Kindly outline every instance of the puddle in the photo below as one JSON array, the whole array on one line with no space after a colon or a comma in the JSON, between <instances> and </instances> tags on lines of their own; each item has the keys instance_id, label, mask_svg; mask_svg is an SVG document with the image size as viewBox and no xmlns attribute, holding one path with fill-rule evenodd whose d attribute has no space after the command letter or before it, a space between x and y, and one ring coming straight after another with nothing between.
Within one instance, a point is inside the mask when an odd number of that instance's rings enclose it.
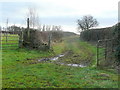
<instances>
[{"instance_id":1,"label":"puddle","mask_svg":"<svg viewBox=\"0 0 120 90\"><path fill-rule=\"evenodd\" d=\"M45 58L37 60L40 62L41 61L47 61L51 60L55 61L59 59L61 57L65 56L65 54L60 54L60 55L50 58ZM79 64L70 64L60 63L58 64L64 65L77 67L86 67L86 66Z\"/></svg>"},{"instance_id":2,"label":"puddle","mask_svg":"<svg viewBox=\"0 0 120 90\"><path fill-rule=\"evenodd\" d=\"M51 58L50 60L54 60L54 61L59 59L59 57L53 57L55 58Z\"/></svg>"},{"instance_id":3,"label":"puddle","mask_svg":"<svg viewBox=\"0 0 120 90\"><path fill-rule=\"evenodd\" d=\"M65 56L65 54L61 54L55 57L49 59L51 60L55 60L54 61L59 59L61 57Z\"/></svg>"},{"instance_id":4,"label":"puddle","mask_svg":"<svg viewBox=\"0 0 120 90\"><path fill-rule=\"evenodd\" d=\"M45 58L37 60L39 61L43 61L54 60L54 61L59 59L61 57L65 56L65 54L60 54L60 55L50 58Z\"/></svg>"},{"instance_id":5,"label":"puddle","mask_svg":"<svg viewBox=\"0 0 120 90\"><path fill-rule=\"evenodd\" d=\"M71 66L78 67L86 67L86 66L78 64L67 64L67 66Z\"/></svg>"}]
</instances>

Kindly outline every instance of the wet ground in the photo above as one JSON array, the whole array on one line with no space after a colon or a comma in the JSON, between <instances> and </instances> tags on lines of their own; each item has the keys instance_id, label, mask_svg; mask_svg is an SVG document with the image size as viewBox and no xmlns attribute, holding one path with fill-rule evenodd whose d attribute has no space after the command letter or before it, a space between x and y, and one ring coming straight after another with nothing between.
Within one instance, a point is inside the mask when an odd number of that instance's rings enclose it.
<instances>
[{"instance_id":1,"label":"wet ground","mask_svg":"<svg viewBox=\"0 0 120 90\"><path fill-rule=\"evenodd\" d=\"M80 59L80 55L75 54L71 51L66 51L68 52L55 56L50 58L46 58L38 59L38 62L49 62L58 64L63 65L71 66L78 67L84 67L88 66L89 62L81 60ZM75 61L75 59L76 59L76 60Z\"/></svg>"}]
</instances>

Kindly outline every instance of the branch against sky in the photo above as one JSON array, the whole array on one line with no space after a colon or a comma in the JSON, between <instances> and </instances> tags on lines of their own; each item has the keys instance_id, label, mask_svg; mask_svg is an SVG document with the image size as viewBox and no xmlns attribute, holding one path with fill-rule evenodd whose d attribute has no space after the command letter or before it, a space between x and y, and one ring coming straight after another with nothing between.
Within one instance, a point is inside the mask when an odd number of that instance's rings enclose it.
<instances>
[{"instance_id":1,"label":"branch against sky","mask_svg":"<svg viewBox=\"0 0 120 90\"><path fill-rule=\"evenodd\" d=\"M29 7L28 10L27 14L27 18L31 19L30 20L30 27L32 28L36 28L34 27L39 28L40 25L39 16L37 12L37 9L33 7Z\"/></svg>"},{"instance_id":2,"label":"branch against sky","mask_svg":"<svg viewBox=\"0 0 120 90\"><path fill-rule=\"evenodd\" d=\"M77 20L78 28L79 29L83 30L87 30L93 27L99 26L97 25L99 24L98 21L94 18L92 17L94 16L89 15L85 15L87 16L84 16L80 19Z\"/></svg>"}]
</instances>

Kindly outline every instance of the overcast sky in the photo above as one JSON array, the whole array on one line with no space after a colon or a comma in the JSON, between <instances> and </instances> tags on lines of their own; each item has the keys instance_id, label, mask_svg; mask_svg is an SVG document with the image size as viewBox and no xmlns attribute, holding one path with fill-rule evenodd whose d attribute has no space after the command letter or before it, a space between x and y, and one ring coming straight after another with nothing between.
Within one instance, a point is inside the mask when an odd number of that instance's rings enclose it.
<instances>
[{"instance_id":1,"label":"overcast sky","mask_svg":"<svg viewBox=\"0 0 120 90\"><path fill-rule=\"evenodd\" d=\"M36 8L39 15L40 21L41 24L52 25L61 25L63 30L67 31L76 32L77 34L77 25L76 20L81 18L82 16L87 15L91 15L98 20L99 24L98 28L99 27L104 27L111 26L117 23L118 21L118 1L120 0L9 0L9 3L8 0L1 0L0 3L0 14L2 18L1 18L0 22L2 26L5 24L7 17L9 21L9 25L13 24L22 26L26 26L25 20L27 9L28 11L28 7L32 7Z\"/></svg>"}]
</instances>

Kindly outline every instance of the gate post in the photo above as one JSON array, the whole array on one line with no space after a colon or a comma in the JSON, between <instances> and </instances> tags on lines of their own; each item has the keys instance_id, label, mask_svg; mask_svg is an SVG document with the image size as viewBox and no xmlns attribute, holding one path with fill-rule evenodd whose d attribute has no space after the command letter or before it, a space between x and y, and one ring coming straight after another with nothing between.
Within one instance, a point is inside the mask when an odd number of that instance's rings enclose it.
<instances>
[{"instance_id":1,"label":"gate post","mask_svg":"<svg viewBox=\"0 0 120 90\"><path fill-rule=\"evenodd\" d=\"M27 36L28 40L29 41L30 30L29 29L29 18L27 18L27 34L28 38Z\"/></svg>"},{"instance_id":2,"label":"gate post","mask_svg":"<svg viewBox=\"0 0 120 90\"><path fill-rule=\"evenodd\" d=\"M49 50L51 46L51 36L52 36L50 32L49 31L48 42L48 46Z\"/></svg>"},{"instance_id":3,"label":"gate post","mask_svg":"<svg viewBox=\"0 0 120 90\"><path fill-rule=\"evenodd\" d=\"M23 32L22 29L19 35L19 48L22 48L23 46Z\"/></svg>"},{"instance_id":4,"label":"gate post","mask_svg":"<svg viewBox=\"0 0 120 90\"><path fill-rule=\"evenodd\" d=\"M99 65L99 44L100 40L98 40L97 47L97 68Z\"/></svg>"},{"instance_id":5,"label":"gate post","mask_svg":"<svg viewBox=\"0 0 120 90\"><path fill-rule=\"evenodd\" d=\"M105 60L106 62L107 54L107 40L105 40Z\"/></svg>"}]
</instances>

